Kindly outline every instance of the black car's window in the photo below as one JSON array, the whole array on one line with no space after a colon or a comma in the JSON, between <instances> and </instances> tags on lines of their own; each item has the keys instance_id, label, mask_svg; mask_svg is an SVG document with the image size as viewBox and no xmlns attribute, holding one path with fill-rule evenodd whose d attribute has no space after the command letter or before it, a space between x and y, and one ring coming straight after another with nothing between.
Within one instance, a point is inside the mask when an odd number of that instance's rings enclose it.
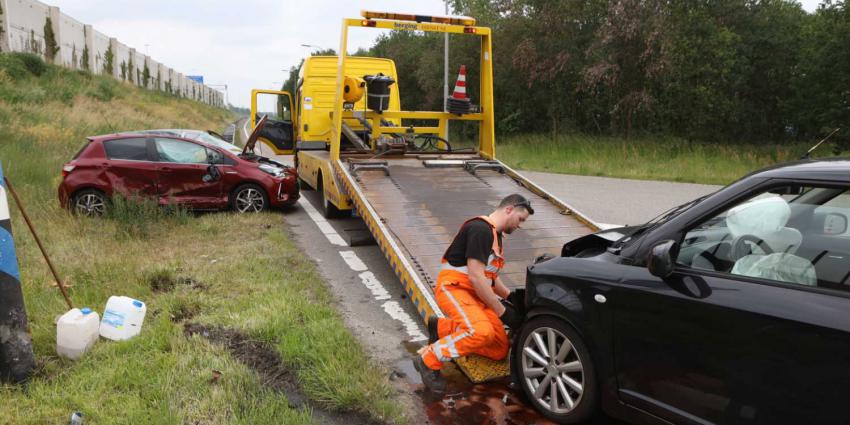
<instances>
[{"instance_id":1,"label":"black car's window","mask_svg":"<svg viewBox=\"0 0 850 425\"><path fill-rule=\"evenodd\" d=\"M146 161L148 160L146 148L146 142L144 138L129 138L127 139L118 139L106 141L104 142L104 146L108 159L114 159L125 160Z\"/></svg>"},{"instance_id":2,"label":"black car's window","mask_svg":"<svg viewBox=\"0 0 850 425\"><path fill-rule=\"evenodd\" d=\"M208 163L207 149L200 145L186 141L162 138L155 139L157 153L161 162L183 163Z\"/></svg>"},{"instance_id":3,"label":"black car's window","mask_svg":"<svg viewBox=\"0 0 850 425\"><path fill-rule=\"evenodd\" d=\"M686 233L682 241L677 263L691 268L765 279L797 285L850 291L850 230L847 223L850 216L850 193L845 187L779 187L756 195L706 220Z\"/></svg>"}]
</instances>

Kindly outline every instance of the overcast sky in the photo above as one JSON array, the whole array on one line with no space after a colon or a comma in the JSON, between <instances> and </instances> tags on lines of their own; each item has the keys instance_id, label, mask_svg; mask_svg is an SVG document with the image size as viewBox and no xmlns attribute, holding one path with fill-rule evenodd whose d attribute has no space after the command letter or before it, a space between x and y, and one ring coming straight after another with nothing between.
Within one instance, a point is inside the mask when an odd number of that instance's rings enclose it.
<instances>
[{"instance_id":1,"label":"overcast sky","mask_svg":"<svg viewBox=\"0 0 850 425\"><path fill-rule=\"evenodd\" d=\"M239 2L218 0L155 0L133 1L97 0L41 0L48 4L58 6L66 14L84 23L93 25L95 29L149 55L155 60L187 75L203 75L207 84L227 84L230 104L245 107L249 106L251 88L278 89L287 76L289 67L294 66L313 49L300 46L306 44L338 50L342 18L360 17L360 9L383 11L405 12L429 15L444 15L445 8L443 0L277 0L244 0ZM352 29L349 38L349 53L360 47L368 47L383 30L367 29ZM810 12L815 10L819 0L802 0L803 8Z\"/></svg>"}]
</instances>

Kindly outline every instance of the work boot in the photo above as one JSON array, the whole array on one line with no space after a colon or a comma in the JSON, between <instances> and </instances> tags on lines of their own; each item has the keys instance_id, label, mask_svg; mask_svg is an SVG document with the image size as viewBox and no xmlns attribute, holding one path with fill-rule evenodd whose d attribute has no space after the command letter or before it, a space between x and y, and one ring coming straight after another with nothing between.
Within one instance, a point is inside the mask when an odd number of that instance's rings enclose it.
<instances>
[{"instance_id":1,"label":"work boot","mask_svg":"<svg viewBox=\"0 0 850 425\"><path fill-rule=\"evenodd\" d=\"M443 394L446 390L446 383L441 374L440 371L430 369L424 362L421 355L416 355L413 360L414 367L420 374L423 383L427 388L433 392Z\"/></svg>"},{"instance_id":2,"label":"work boot","mask_svg":"<svg viewBox=\"0 0 850 425\"><path fill-rule=\"evenodd\" d=\"M433 344L439 340L438 329L438 317L435 315L428 318L427 329L429 333L429 345Z\"/></svg>"}]
</instances>

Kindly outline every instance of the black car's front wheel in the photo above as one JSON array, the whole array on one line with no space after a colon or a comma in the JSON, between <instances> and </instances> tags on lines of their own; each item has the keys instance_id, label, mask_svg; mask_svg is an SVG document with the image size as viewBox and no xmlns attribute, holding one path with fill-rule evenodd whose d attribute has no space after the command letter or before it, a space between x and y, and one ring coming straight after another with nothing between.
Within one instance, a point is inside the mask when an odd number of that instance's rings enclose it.
<instances>
[{"instance_id":1,"label":"black car's front wheel","mask_svg":"<svg viewBox=\"0 0 850 425\"><path fill-rule=\"evenodd\" d=\"M243 184L234 190L231 197L231 208L237 212L241 213L258 212L265 210L269 207L269 202L268 197L264 189L257 185L253 184Z\"/></svg>"},{"instance_id":2,"label":"black car's front wheel","mask_svg":"<svg viewBox=\"0 0 850 425\"><path fill-rule=\"evenodd\" d=\"M513 354L514 377L526 396L538 411L548 418L559 423L577 423L586 419L595 412L598 398L598 386L592 361L585 344L573 328L563 321L553 317L546 316L533 319L524 325Z\"/></svg>"}]
</instances>

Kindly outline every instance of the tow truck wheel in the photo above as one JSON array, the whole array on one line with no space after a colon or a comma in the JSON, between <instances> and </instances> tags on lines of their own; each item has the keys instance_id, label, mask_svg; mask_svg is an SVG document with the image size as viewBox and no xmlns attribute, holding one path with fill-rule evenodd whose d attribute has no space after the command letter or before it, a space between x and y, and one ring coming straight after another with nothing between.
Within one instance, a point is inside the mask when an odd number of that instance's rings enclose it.
<instances>
[{"instance_id":1,"label":"tow truck wheel","mask_svg":"<svg viewBox=\"0 0 850 425\"><path fill-rule=\"evenodd\" d=\"M512 366L514 378L531 404L546 417L558 423L569 424L583 422L595 412L598 399L598 386L592 361L585 344L577 333L568 324L557 318L546 316L533 319L523 325L521 333L512 353Z\"/></svg>"},{"instance_id":2,"label":"tow truck wheel","mask_svg":"<svg viewBox=\"0 0 850 425\"><path fill-rule=\"evenodd\" d=\"M321 190L322 194L322 199L323 211L325 218L332 219L338 218L342 218L347 216L348 211L341 210L334 205L325 195L325 191Z\"/></svg>"},{"instance_id":3,"label":"tow truck wheel","mask_svg":"<svg viewBox=\"0 0 850 425\"><path fill-rule=\"evenodd\" d=\"M328 199L324 190L323 183L323 177L321 173L319 173L317 179L317 184L316 191L320 192L322 196L322 204L323 214L325 218L332 219L346 217L348 212L349 211L343 211L338 208Z\"/></svg>"},{"instance_id":4,"label":"tow truck wheel","mask_svg":"<svg viewBox=\"0 0 850 425\"><path fill-rule=\"evenodd\" d=\"M301 191L310 191L314 190L312 186L310 186L310 184L304 180L299 176L298 178L299 182L299 186Z\"/></svg>"}]
</instances>

